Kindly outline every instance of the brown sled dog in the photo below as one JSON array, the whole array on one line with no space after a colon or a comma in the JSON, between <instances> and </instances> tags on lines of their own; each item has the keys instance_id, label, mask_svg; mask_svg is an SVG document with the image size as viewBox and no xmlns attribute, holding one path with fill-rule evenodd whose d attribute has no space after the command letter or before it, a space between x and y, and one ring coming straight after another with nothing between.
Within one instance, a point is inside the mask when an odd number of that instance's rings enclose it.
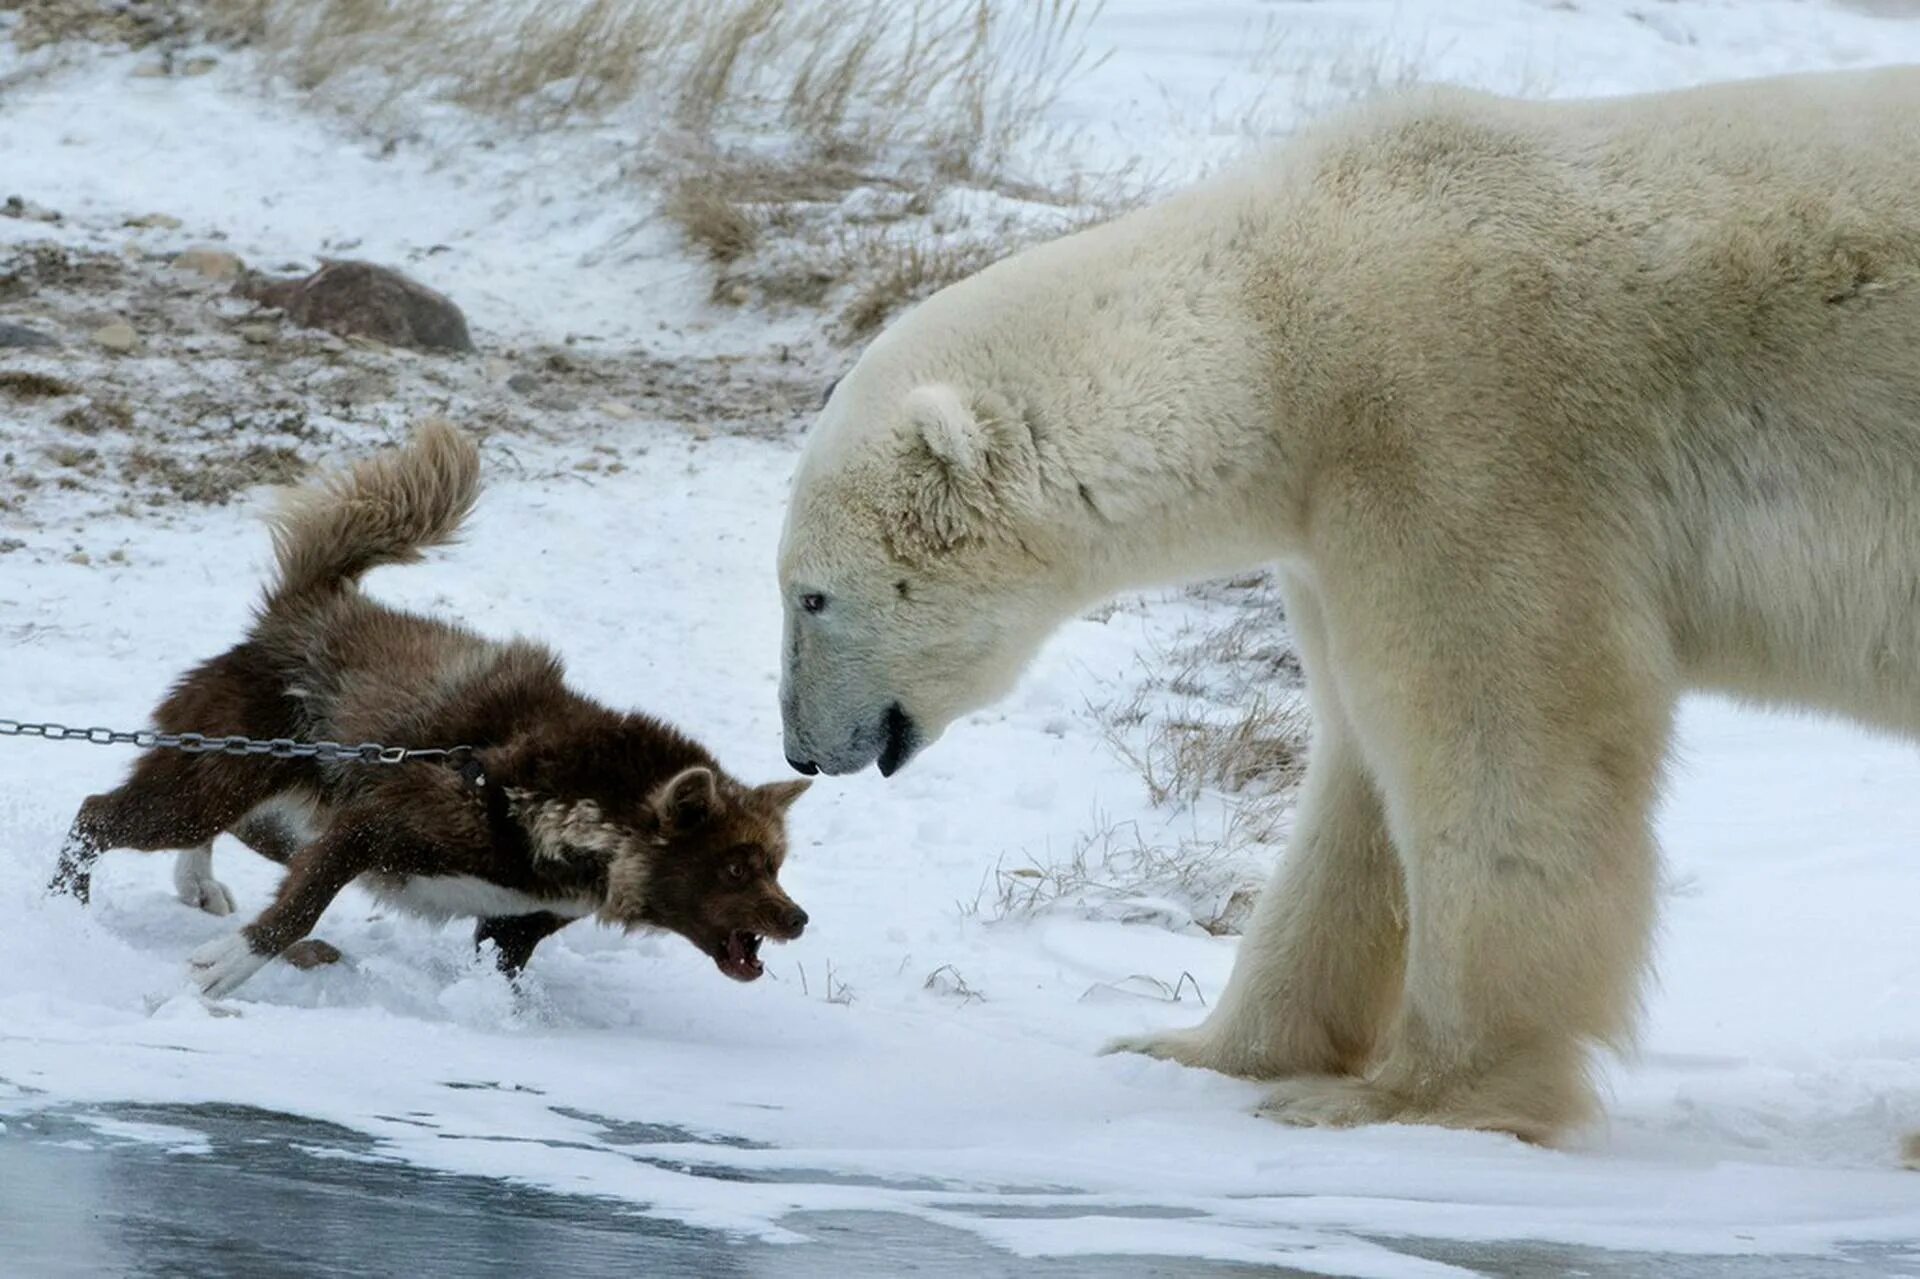
<instances>
[{"instance_id":1,"label":"brown sled dog","mask_svg":"<svg viewBox=\"0 0 1920 1279\"><path fill-rule=\"evenodd\" d=\"M416 561L422 548L450 541L478 495L477 449L447 424L432 423L403 448L293 494L271 521L279 570L245 642L186 674L154 715L162 731L477 748L463 772L425 762L389 765L153 752L141 757L125 785L83 803L51 887L88 898L92 865L106 849L181 850L174 878L184 900L217 915L233 912L232 896L211 876L211 840L224 830L288 869L273 902L248 926L193 953L190 972L207 995L224 995L307 936L334 895L355 879L395 906L434 920L477 916L476 942L494 941L501 969L517 974L540 940L577 918L681 933L738 981L759 977L761 938L795 939L808 919L776 882L785 852L785 813L807 783L742 786L693 741L646 715L615 713L567 689L556 656L530 641L492 642L454 625L385 608L359 592L355 580L376 565ZM313 959L325 944L307 943L287 957Z\"/></svg>"}]
</instances>

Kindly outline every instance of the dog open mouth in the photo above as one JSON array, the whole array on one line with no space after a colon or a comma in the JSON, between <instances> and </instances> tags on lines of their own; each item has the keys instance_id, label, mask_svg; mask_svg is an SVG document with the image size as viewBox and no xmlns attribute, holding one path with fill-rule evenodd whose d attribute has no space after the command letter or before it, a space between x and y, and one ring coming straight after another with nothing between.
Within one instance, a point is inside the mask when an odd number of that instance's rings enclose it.
<instances>
[{"instance_id":1,"label":"dog open mouth","mask_svg":"<svg viewBox=\"0 0 1920 1279\"><path fill-rule=\"evenodd\" d=\"M758 953L763 939L761 935L737 929L729 932L723 943L713 951L713 957L721 972L737 981L748 982L758 979L765 971Z\"/></svg>"}]
</instances>

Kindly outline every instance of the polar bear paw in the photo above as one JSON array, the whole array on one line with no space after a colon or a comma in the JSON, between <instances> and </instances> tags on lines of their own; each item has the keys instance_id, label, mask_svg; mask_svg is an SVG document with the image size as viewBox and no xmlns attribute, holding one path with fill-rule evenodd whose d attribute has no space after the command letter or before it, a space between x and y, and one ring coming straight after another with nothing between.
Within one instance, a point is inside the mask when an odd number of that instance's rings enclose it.
<instances>
[{"instance_id":1,"label":"polar bear paw","mask_svg":"<svg viewBox=\"0 0 1920 1279\"><path fill-rule=\"evenodd\" d=\"M259 954L253 948L243 932L214 940L196 949L189 957L189 976L208 998L220 998L234 991L269 962L273 956Z\"/></svg>"},{"instance_id":2,"label":"polar bear paw","mask_svg":"<svg viewBox=\"0 0 1920 1279\"><path fill-rule=\"evenodd\" d=\"M1360 1078L1332 1076L1302 1076L1277 1084L1257 1110L1260 1115L1287 1125L1301 1127L1352 1127L1385 1122L1423 1122L1407 1115L1407 1102Z\"/></svg>"},{"instance_id":3,"label":"polar bear paw","mask_svg":"<svg viewBox=\"0 0 1920 1279\"><path fill-rule=\"evenodd\" d=\"M230 890L213 876L211 846L182 850L177 856L172 872L177 895L183 903L216 916L230 916L236 909L236 902Z\"/></svg>"},{"instance_id":4,"label":"polar bear paw","mask_svg":"<svg viewBox=\"0 0 1920 1279\"><path fill-rule=\"evenodd\" d=\"M1133 1053L1173 1062L1192 1068L1222 1070L1220 1058L1209 1037L1202 1033L1203 1027L1191 1027L1175 1030L1117 1037L1107 1042L1100 1050L1101 1055Z\"/></svg>"}]
</instances>

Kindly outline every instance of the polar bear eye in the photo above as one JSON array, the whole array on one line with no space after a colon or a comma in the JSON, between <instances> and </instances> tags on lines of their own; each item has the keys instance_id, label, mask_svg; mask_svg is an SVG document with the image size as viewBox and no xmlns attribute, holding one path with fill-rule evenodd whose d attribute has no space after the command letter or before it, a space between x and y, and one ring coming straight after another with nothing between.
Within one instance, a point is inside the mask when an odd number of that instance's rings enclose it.
<instances>
[{"instance_id":1,"label":"polar bear eye","mask_svg":"<svg viewBox=\"0 0 1920 1279\"><path fill-rule=\"evenodd\" d=\"M812 614L820 613L826 607L826 600L824 595L817 593L807 593L800 596L799 603L803 611Z\"/></svg>"}]
</instances>

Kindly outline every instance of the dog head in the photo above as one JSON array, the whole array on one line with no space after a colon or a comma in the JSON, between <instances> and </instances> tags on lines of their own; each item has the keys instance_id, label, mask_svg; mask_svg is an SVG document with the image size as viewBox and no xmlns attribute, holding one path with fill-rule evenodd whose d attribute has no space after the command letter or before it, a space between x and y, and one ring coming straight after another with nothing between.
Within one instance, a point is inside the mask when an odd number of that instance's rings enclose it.
<instances>
[{"instance_id":1,"label":"dog head","mask_svg":"<svg viewBox=\"0 0 1920 1279\"><path fill-rule=\"evenodd\" d=\"M512 818L522 827L535 860L547 859L570 867L604 866L606 891L598 918L626 930L661 929L679 933L712 958L722 972L738 981L753 981L764 972L758 949L765 938L788 942L800 936L809 918L777 882L787 849L785 812L809 786L804 780L747 787L710 762L667 766L662 760L698 755L673 729L634 715L620 724L561 734L508 753L490 768L506 787Z\"/></svg>"},{"instance_id":2,"label":"dog head","mask_svg":"<svg viewBox=\"0 0 1920 1279\"><path fill-rule=\"evenodd\" d=\"M655 822L653 838L612 863L602 920L629 928L652 927L678 932L711 957L725 975L741 981L754 981L765 971L758 953L763 940L790 941L800 936L809 918L777 882L786 854L785 812L809 786L805 780L747 787L704 765L684 769L653 790L648 800Z\"/></svg>"}]
</instances>

